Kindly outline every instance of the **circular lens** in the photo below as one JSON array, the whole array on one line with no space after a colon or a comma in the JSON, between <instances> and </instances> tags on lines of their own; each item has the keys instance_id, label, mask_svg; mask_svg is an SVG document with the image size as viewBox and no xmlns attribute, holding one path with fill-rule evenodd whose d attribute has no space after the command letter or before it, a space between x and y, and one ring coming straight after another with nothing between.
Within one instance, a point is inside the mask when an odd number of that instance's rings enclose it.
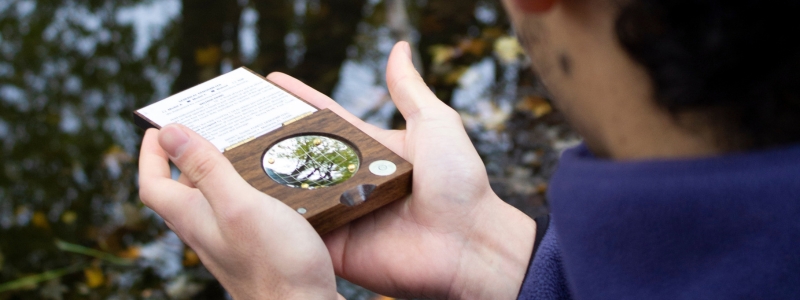
<instances>
[{"instance_id":1,"label":"circular lens","mask_svg":"<svg viewBox=\"0 0 800 300\"><path fill-rule=\"evenodd\" d=\"M297 188L310 189L332 186L345 181L350 178L358 171L360 164L357 152L345 142L329 137L314 135L307 135L289 138L279 142L267 150L263 158L263 166L268 176L275 181L286 186Z\"/></svg>"}]
</instances>

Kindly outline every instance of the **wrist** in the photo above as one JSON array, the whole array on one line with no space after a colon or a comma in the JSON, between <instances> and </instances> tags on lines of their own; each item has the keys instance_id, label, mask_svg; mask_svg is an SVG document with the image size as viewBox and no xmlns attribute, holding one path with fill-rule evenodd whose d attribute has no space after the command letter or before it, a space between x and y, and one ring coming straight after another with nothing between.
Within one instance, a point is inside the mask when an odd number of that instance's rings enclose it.
<instances>
[{"instance_id":1,"label":"wrist","mask_svg":"<svg viewBox=\"0 0 800 300\"><path fill-rule=\"evenodd\" d=\"M335 277L327 257L294 264L298 268L291 268L284 266L277 268L272 268L268 266L256 267L257 271L248 273L242 267L242 273L217 276L224 288L229 292L233 299L240 300L255 299L301 299L338 300ZM330 272L319 272L314 270L324 270L330 268ZM287 258L283 261L291 261L291 258Z\"/></svg>"},{"instance_id":2,"label":"wrist","mask_svg":"<svg viewBox=\"0 0 800 300\"><path fill-rule=\"evenodd\" d=\"M533 250L536 228L535 221L517 209L503 201L492 192L484 199L474 215L474 225L469 233L460 262L459 270L454 281L448 299L516 299L527 269Z\"/></svg>"},{"instance_id":3,"label":"wrist","mask_svg":"<svg viewBox=\"0 0 800 300\"><path fill-rule=\"evenodd\" d=\"M251 300L270 299L303 300L317 299L320 300L344 300L345 298L338 293L335 288L333 290L327 289L322 289L295 287L290 290L286 289L271 288L264 286L267 290L259 288L251 289L246 289L242 288L235 290L228 290L231 294L232 299L240 300L253 299Z\"/></svg>"}]
</instances>

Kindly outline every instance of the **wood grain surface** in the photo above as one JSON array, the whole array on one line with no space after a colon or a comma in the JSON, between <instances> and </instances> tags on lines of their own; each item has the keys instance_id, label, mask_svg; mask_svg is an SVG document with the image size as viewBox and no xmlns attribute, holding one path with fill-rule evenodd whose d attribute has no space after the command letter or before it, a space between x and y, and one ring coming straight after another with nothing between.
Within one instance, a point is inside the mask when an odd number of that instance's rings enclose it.
<instances>
[{"instance_id":1,"label":"wood grain surface","mask_svg":"<svg viewBox=\"0 0 800 300\"><path fill-rule=\"evenodd\" d=\"M324 109L230 150L224 153L244 179L257 189L285 203L294 209L306 208L304 216L321 235L360 217L395 200L410 194L411 190L412 165L387 148L370 137L330 110ZM358 151L362 166L350 179L337 185L311 190L285 186L274 181L267 175L262 165L263 156L270 147L283 140L300 135L318 135L332 137L350 143ZM351 189L356 189L360 185L376 185L375 189L367 198L365 202L355 206L350 206L340 203L341 195ZM397 165L397 172L388 176L378 176L371 173L368 167L371 163L378 160L388 160Z\"/></svg>"}]
</instances>

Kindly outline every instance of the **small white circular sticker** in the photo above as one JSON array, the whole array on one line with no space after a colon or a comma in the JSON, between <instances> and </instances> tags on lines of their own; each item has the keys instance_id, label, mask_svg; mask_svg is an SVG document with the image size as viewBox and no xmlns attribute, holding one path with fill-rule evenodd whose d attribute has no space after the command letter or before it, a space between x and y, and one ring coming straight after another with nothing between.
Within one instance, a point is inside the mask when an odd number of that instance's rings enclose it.
<instances>
[{"instance_id":1,"label":"small white circular sticker","mask_svg":"<svg viewBox=\"0 0 800 300\"><path fill-rule=\"evenodd\" d=\"M370 172L376 175L381 176L387 176L392 174L396 172L397 168L395 164L390 161L384 160L377 160L379 161L372 162L369 166Z\"/></svg>"}]
</instances>

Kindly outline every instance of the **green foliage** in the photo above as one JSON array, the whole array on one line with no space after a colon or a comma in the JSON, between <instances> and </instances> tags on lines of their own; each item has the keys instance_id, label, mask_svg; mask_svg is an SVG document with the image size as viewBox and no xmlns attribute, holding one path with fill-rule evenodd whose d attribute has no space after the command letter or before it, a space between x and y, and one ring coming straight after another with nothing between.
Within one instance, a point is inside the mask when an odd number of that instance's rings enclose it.
<instances>
[{"instance_id":1,"label":"green foliage","mask_svg":"<svg viewBox=\"0 0 800 300\"><path fill-rule=\"evenodd\" d=\"M55 279L82 270L84 266L83 264L77 264L72 266L60 269L46 271L42 273L25 277L6 283L0 284L0 293L8 291L11 291L23 289L33 289L40 283Z\"/></svg>"},{"instance_id":2,"label":"green foliage","mask_svg":"<svg viewBox=\"0 0 800 300\"><path fill-rule=\"evenodd\" d=\"M124 259L116 256L112 254L85 247L80 245L74 244L59 240L56 240L56 245L58 249L63 251L86 255L100 259L109 262L113 264L124 266L133 266L133 260Z\"/></svg>"},{"instance_id":3,"label":"green foliage","mask_svg":"<svg viewBox=\"0 0 800 300\"><path fill-rule=\"evenodd\" d=\"M275 180L283 184L295 187L316 188L332 186L348 180L357 170L359 165L358 153L345 143L331 138L319 136L299 136L280 142L268 151L266 155L280 164L284 163L293 165L292 170L268 170L268 174Z\"/></svg>"}]
</instances>

